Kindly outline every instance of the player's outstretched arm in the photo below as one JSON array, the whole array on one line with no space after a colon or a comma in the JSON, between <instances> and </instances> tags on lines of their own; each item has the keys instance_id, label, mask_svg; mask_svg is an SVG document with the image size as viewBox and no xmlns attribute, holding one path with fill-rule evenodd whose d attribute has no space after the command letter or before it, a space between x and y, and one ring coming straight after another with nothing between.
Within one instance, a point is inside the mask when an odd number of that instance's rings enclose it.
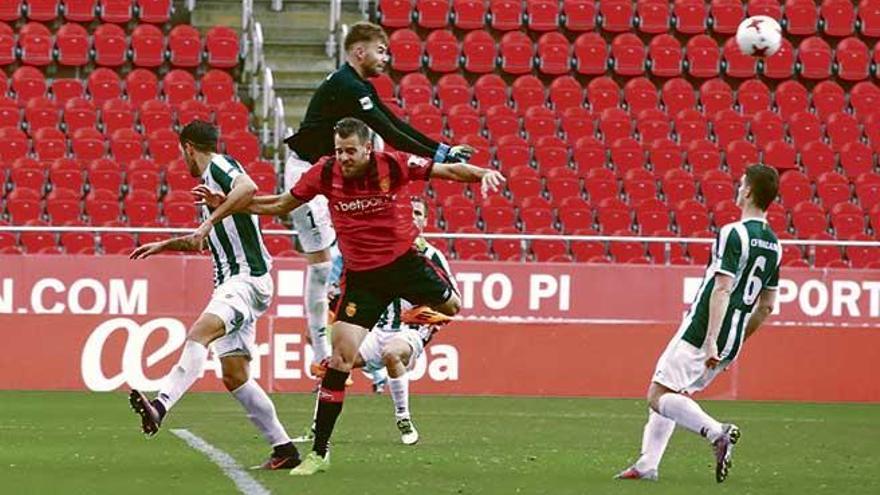
<instances>
[{"instance_id":1,"label":"player's outstretched arm","mask_svg":"<svg viewBox=\"0 0 880 495\"><path fill-rule=\"evenodd\" d=\"M498 191L502 183L506 181L505 177L499 172L495 170L479 167L465 163L434 163L431 172L431 178L436 178L468 183L475 182L481 182L481 189L483 196L487 196L490 191L494 192Z\"/></svg>"},{"instance_id":2,"label":"player's outstretched arm","mask_svg":"<svg viewBox=\"0 0 880 495\"><path fill-rule=\"evenodd\" d=\"M291 211L303 203L288 192L280 194L274 195L251 196L248 202L234 207L230 213L244 212L263 215L282 215ZM196 199L198 204L207 206L211 208L217 208L226 204L227 196L220 192L211 190L202 184L193 188L191 192Z\"/></svg>"},{"instance_id":3,"label":"player's outstretched arm","mask_svg":"<svg viewBox=\"0 0 880 495\"><path fill-rule=\"evenodd\" d=\"M142 245L136 248L130 255L130 259L144 259L164 251L201 251L204 246L204 241L197 238L194 233L189 235L155 242Z\"/></svg>"},{"instance_id":4,"label":"player's outstretched arm","mask_svg":"<svg viewBox=\"0 0 880 495\"><path fill-rule=\"evenodd\" d=\"M719 364L720 360L718 355L717 342L723 320L728 308L731 292L732 294L734 278L729 275L721 273L717 273L714 278L714 287L710 297L710 302L707 332L704 345L708 358L706 362L706 367L713 368Z\"/></svg>"},{"instance_id":5,"label":"player's outstretched arm","mask_svg":"<svg viewBox=\"0 0 880 495\"><path fill-rule=\"evenodd\" d=\"M776 305L776 290L768 290L764 289L761 293L751 316L746 326L744 339L748 339L753 334L754 334L763 323L765 319L771 315Z\"/></svg>"}]
</instances>

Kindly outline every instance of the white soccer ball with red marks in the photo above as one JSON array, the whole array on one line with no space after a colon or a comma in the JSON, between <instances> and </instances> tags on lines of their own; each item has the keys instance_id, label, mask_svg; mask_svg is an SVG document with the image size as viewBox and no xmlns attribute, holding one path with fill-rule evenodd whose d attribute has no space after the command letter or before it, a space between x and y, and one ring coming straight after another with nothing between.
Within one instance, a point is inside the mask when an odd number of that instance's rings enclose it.
<instances>
[{"instance_id":1,"label":"white soccer ball with red marks","mask_svg":"<svg viewBox=\"0 0 880 495\"><path fill-rule=\"evenodd\" d=\"M747 18L739 25L736 34L736 42L741 52L746 55L757 57L768 57L773 55L780 49L782 40L782 29L779 23L774 19L767 16L760 15Z\"/></svg>"}]
</instances>

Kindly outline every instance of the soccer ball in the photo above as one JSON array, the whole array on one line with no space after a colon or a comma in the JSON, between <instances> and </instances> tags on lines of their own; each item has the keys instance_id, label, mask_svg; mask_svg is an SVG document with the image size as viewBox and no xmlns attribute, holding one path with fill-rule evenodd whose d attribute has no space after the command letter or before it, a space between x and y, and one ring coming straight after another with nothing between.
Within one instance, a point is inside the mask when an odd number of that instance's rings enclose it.
<instances>
[{"instance_id":1,"label":"soccer ball","mask_svg":"<svg viewBox=\"0 0 880 495\"><path fill-rule=\"evenodd\" d=\"M746 55L757 57L768 57L773 55L781 48L782 34L782 30L778 22L774 19L767 16L760 15L747 18L739 25L736 34L736 42L741 52Z\"/></svg>"}]
</instances>

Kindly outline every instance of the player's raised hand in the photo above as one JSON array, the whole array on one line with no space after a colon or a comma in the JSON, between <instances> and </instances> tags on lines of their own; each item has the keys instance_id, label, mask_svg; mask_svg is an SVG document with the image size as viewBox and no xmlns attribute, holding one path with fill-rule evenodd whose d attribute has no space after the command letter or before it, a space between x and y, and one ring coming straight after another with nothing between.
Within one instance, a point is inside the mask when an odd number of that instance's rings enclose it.
<instances>
[{"instance_id":1,"label":"player's raised hand","mask_svg":"<svg viewBox=\"0 0 880 495\"><path fill-rule=\"evenodd\" d=\"M490 191L493 192L498 192L502 183L506 182L506 178L499 172L494 170L489 170L481 177L481 192L483 197L487 197Z\"/></svg>"},{"instance_id":2,"label":"player's raised hand","mask_svg":"<svg viewBox=\"0 0 880 495\"><path fill-rule=\"evenodd\" d=\"M142 245L136 248L130 255L130 259L136 260L137 259L145 259L152 255L160 253L164 250L164 241L159 241Z\"/></svg>"},{"instance_id":3,"label":"player's raised hand","mask_svg":"<svg viewBox=\"0 0 880 495\"><path fill-rule=\"evenodd\" d=\"M447 162L451 163L462 162L468 162L473 155L475 151L473 147L469 145L464 144L462 145L457 145L451 147L447 156Z\"/></svg>"},{"instance_id":4,"label":"player's raised hand","mask_svg":"<svg viewBox=\"0 0 880 495\"><path fill-rule=\"evenodd\" d=\"M217 208L225 201L226 197L222 192L214 191L202 184L195 187L191 190L191 194L194 196L197 205L204 205L210 208Z\"/></svg>"}]
</instances>

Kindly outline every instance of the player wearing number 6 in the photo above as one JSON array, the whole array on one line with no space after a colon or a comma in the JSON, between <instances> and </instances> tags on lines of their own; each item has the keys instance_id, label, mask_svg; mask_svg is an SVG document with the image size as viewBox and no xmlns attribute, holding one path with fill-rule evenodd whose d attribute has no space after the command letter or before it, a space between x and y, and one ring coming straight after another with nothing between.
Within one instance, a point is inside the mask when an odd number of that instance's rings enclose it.
<instances>
[{"instance_id":1,"label":"player wearing number 6","mask_svg":"<svg viewBox=\"0 0 880 495\"><path fill-rule=\"evenodd\" d=\"M718 374L729 367L739 355L744 343L772 312L775 305L781 257L781 248L765 217L766 211L777 195L779 181L777 172L772 168L755 164L747 169L741 180L737 196L737 204L742 210L741 220L722 227L714 244L711 259L696 297L678 330L659 359L648 391L649 417L643 433L641 455L635 464L617 475L617 479L636 479L657 480L660 461L676 424L707 439L714 448L716 481L720 483L726 479L731 462L733 447L741 435L737 425L720 423L705 412L688 395L705 389Z\"/></svg>"}]
</instances>

